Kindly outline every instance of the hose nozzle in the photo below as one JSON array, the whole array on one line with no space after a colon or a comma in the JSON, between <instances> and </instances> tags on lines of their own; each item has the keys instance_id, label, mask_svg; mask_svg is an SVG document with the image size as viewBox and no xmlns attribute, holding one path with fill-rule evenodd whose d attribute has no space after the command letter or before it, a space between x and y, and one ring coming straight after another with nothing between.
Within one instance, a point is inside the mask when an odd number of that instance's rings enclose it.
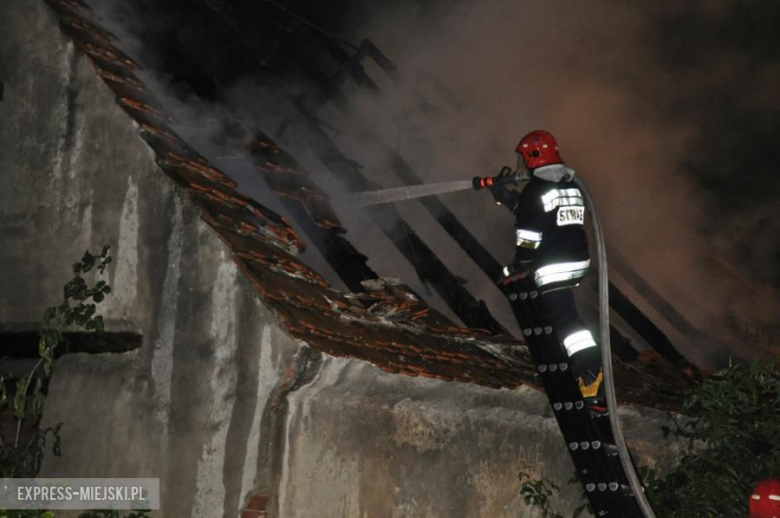
<instances>
[{"instance_id":1,"label":"hose nozzle","mask_svg":"<svg viewBox=\"0 0 780 518\"><path fill-rule=\"evenodd\" d=\"M504 166L498 175L493 177L474 177L472 181L473 190L479 190L485 188L489 188L500 185L511 184L518 184L528 179L527 173L513 172L511 168L507 166Z\"/></svg>"},{"instance_id":2,"label":"hose nozzle","mask_svg":"<svg viewBox=\"0 0 780 518\"><path fill-rule=\"evenodd\" d=\"M491 188L494 184L494 177L473 177L472 183L474 190L479 190L485 188Z\"/></svg>"}]
</instances>

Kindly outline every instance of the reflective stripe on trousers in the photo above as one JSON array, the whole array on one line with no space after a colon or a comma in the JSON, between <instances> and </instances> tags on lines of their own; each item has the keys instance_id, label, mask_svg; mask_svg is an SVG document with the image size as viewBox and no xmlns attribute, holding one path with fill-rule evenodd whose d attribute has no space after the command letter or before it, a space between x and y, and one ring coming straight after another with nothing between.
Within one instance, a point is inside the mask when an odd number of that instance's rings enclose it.
<instances>
[{"instance_id":1,"label":"reflective stripe on trousers","mask_svg":"<svg viewBox=\"0 0 780 518\"><path fill-rule=\"evenodd\" d=\"M573 356L574 354L583 350L597 345L590 331L588 330L582 330L570 334L563 339L563 343L569 357Z\"/></svg>"},{"instance_id":2,"label":"reflective stripe on trousers","mask_svg":"<svg viewBox=\"0 0 780 518\"><path fill-rule=\"evenodd\" d=\"M590 264L590 259L577 262L569 262L553 264L542 267L536 270L535 275L535 283L538 288L552 283L559 282L581 278L586 274Z\"/></svg>"}]
</instances>

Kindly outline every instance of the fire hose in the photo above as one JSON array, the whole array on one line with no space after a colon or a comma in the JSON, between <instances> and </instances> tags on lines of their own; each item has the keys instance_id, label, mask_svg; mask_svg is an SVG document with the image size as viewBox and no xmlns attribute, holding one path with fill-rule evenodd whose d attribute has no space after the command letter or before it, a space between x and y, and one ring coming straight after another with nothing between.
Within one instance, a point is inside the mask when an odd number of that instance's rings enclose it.
<instances>
[{"instance_id":1,"label":"fire hose","mask_svg":"<svg viewBox=\"0 0 780 518\"><path fill-rule=\"evenodd\" d=\"M574 181L581 191L591 217L592 228L596 241L599 280L598 284L599 300L599 332L601 339L601 357L607 403L610 425L612 429L619 458L634 495L645 518L655 518L655 514L647 500L638 477L634 469L623 435L621 422L618 415L613 373L609 326L609 299L606 249L602 229L591 194L586 185L579 176L575 176ZM501 185L519 184L530 179L530 174L519 172L512 174L510 168L504 167L497 177L475 177L471 183L475 190Z\"/></svg>"},{"instance_id":2,"label":"fire hose","mask_svg":"<svg viewBox=\"0 0 780 518\"><path fill-rule=\"evenodd\" d=\"M619 458L637 502L645 518L656 518L646 498L640 482L632 464L622 431L622 427L618 416L611 356L609 322L608 278L606 252L602 229L591 195L585 183L576 175L574 181L583 194L591 219L593 232L597 244L599 308L599 332L601 339L602 367L608 408L613 410L608 413L610 425L612 429ZM517 184L530 180L530 173L512 171L510 167L504 167L497 177L476 177L471 181L453 181L430 184L405 186L349 195L339 198L337 202L363 207L464 190L471 188L478 190L502 185Z\"/></svg>"}]
</instances>

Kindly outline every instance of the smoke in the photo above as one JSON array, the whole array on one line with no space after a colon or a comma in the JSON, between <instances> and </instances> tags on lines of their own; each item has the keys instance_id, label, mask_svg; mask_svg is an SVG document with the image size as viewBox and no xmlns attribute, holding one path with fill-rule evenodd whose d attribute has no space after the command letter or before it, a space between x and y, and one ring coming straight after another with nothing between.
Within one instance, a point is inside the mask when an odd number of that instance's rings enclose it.
<instances>
[{"instance_id":1,"label":"smoke","mask_svg":"<svg viewBox=\"0 0 780 518\"><path fill-rule=\"evenodd\" d=\"M701 330L728 342L745 356L773 353L765 347L776 331L778 298L770 284L778 282L778 263L777 182L768 153L779 132L776 117L780 102L776 89L778 48L759 48L776 40L768 20L778 16L756 6L749 8L735 2L701 2L679 7L657 4L493 1L421 2L427 9L411 9L409 2L363 14L365 22L352 36L367 35L399 64L405 80L401 92L386 88L390 95L382 100L362 92L353 92L354 111L380 124L386 140L431 181L446 181L474 174L494 174L502 165L513 162L513 146L529 129L546 128L558 137L563 157L590 185L609 240L647 280ZM463 222L506 261L511 253L510 216L468 195L446 198ZM361 150L372 171L382 171L382 150L359 141L349 148ZM449 109L429 115L413 103L413 92L423 92ZM463 105L455 110L434 87L434 77L455 93ZM705 364L724 351L685 351ZM727 324L734 319L764 335L751 337ZM491 299L495 295L476 286L473 291ZM427 217L416 213L415 220L425 222Z\"/></svg>"},{"instance_id":2,"label":"smoke","mask_svg":"<svg viewBox=\"0 0 780 518\"><path fill-rule=\"evenodd\" d=\"M218 11L205 2L188 2L179 4L175 1L159 4L146 0L93 0L88 3L102 25L118 37L117 46L141 64L143 69L135 72L153 95L166 114L174 119L172 127L176 134L212 164L225 172L238 183L237 190L280 214L295 227L295 222L277 196L271 192L261 174L247 157L243 147L244 139L258 129L274 136L280 127L299 116L289 101L310 87L296 78L288 78L282 83L279 78L259 77L246 71L248 67L241 60L261 59L250 52L240 32L220 18ZM309 245L303 255L303 260L341 290L346 288L316 248ZM296 158L307 157L307 150L292 145L283 137L278 142ZM339 186L328 183L328 191L339 192ZM305 237L300 229L295 228L299 235Z\"/></svg>"},{"instance_id":3,"label":"smoke","mask_svg":"<svg viewBox=\"0 0 780 518\"><path fill-rule=\"evenodd\" d=\"M776 189L780 187L769 156L780 132L776 122L780 99L776 87L780 72L772 8L720 0L685 5L465 0L408 0L404 2L354 2L342 11L341 36L356 42L367 36L400 66L400 86L369 62L365 68L384 93L379 97L347 81L342 88L352 107L346 114L331 104L315 115L348 157L360 163L366 176L386 188L403 184L388 169L389 152L399 152L426 182L450 181L497 173L501 166L515 164L514 145L529 129L546 128L558 137L564 159L590 184L610 244L621 251L639 273L699 328L728 342L762 331L755 344L731 343L744 355L764 354L777 317L777 295L769 285L777 283L780 252ZM259 78L246 72L250 60L289 60L272 41L268 57L247 50L246 39L260 36L243 33L221 16L216 4L241 10L241 2L204 1L155 4L147 0L93 3L129 51L150 69L145 78L183 123L176 128L193 146L240 181L243 190L281 213L285 213L245 161L219 159L240 154L224 135L236 121L251 121L273 136L282 122L296 114L289 100L311 89L305 80L279 65L273 77ZM398 203L398 209L455 274L467 279L470 292L486 301L508 327L513 328L504 298L417 202ZM448 194L440 197L502 263L512 256L512 217L485 192ZM424 293L409 265L362 212L336 206L351 239L380 274L398 276ZM345 191L293 130L280 143L310 170L316 182L335 194ZM718 351L710 349L682 351L709 367ZM306 259L338 285L329 268L310 250ZM340 26L335 13L326 25L334 29ZM433 295L430 302L442 309L439 299ZM653 309L639 304L652 318Z\"/></svg>"}]
</instances>

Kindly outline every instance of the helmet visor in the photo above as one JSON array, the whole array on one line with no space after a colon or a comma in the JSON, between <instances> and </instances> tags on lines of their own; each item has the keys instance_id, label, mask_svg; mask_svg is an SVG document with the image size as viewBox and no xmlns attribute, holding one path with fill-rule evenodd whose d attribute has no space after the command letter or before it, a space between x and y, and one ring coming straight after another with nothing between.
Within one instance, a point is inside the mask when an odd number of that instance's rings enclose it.
<instances>
[{"instance_id":1,"label":"helmet visor","mask_svg":"<svg viewBox=\"0 0 780 518\"><path fill-rule=\"evenodd\" d=\"M525 162L521 153L517 151L516 156L517 154L517 165L516 172L520 173L529 172L529 169L526 167Z\"/></svg>"}]
</instances>

